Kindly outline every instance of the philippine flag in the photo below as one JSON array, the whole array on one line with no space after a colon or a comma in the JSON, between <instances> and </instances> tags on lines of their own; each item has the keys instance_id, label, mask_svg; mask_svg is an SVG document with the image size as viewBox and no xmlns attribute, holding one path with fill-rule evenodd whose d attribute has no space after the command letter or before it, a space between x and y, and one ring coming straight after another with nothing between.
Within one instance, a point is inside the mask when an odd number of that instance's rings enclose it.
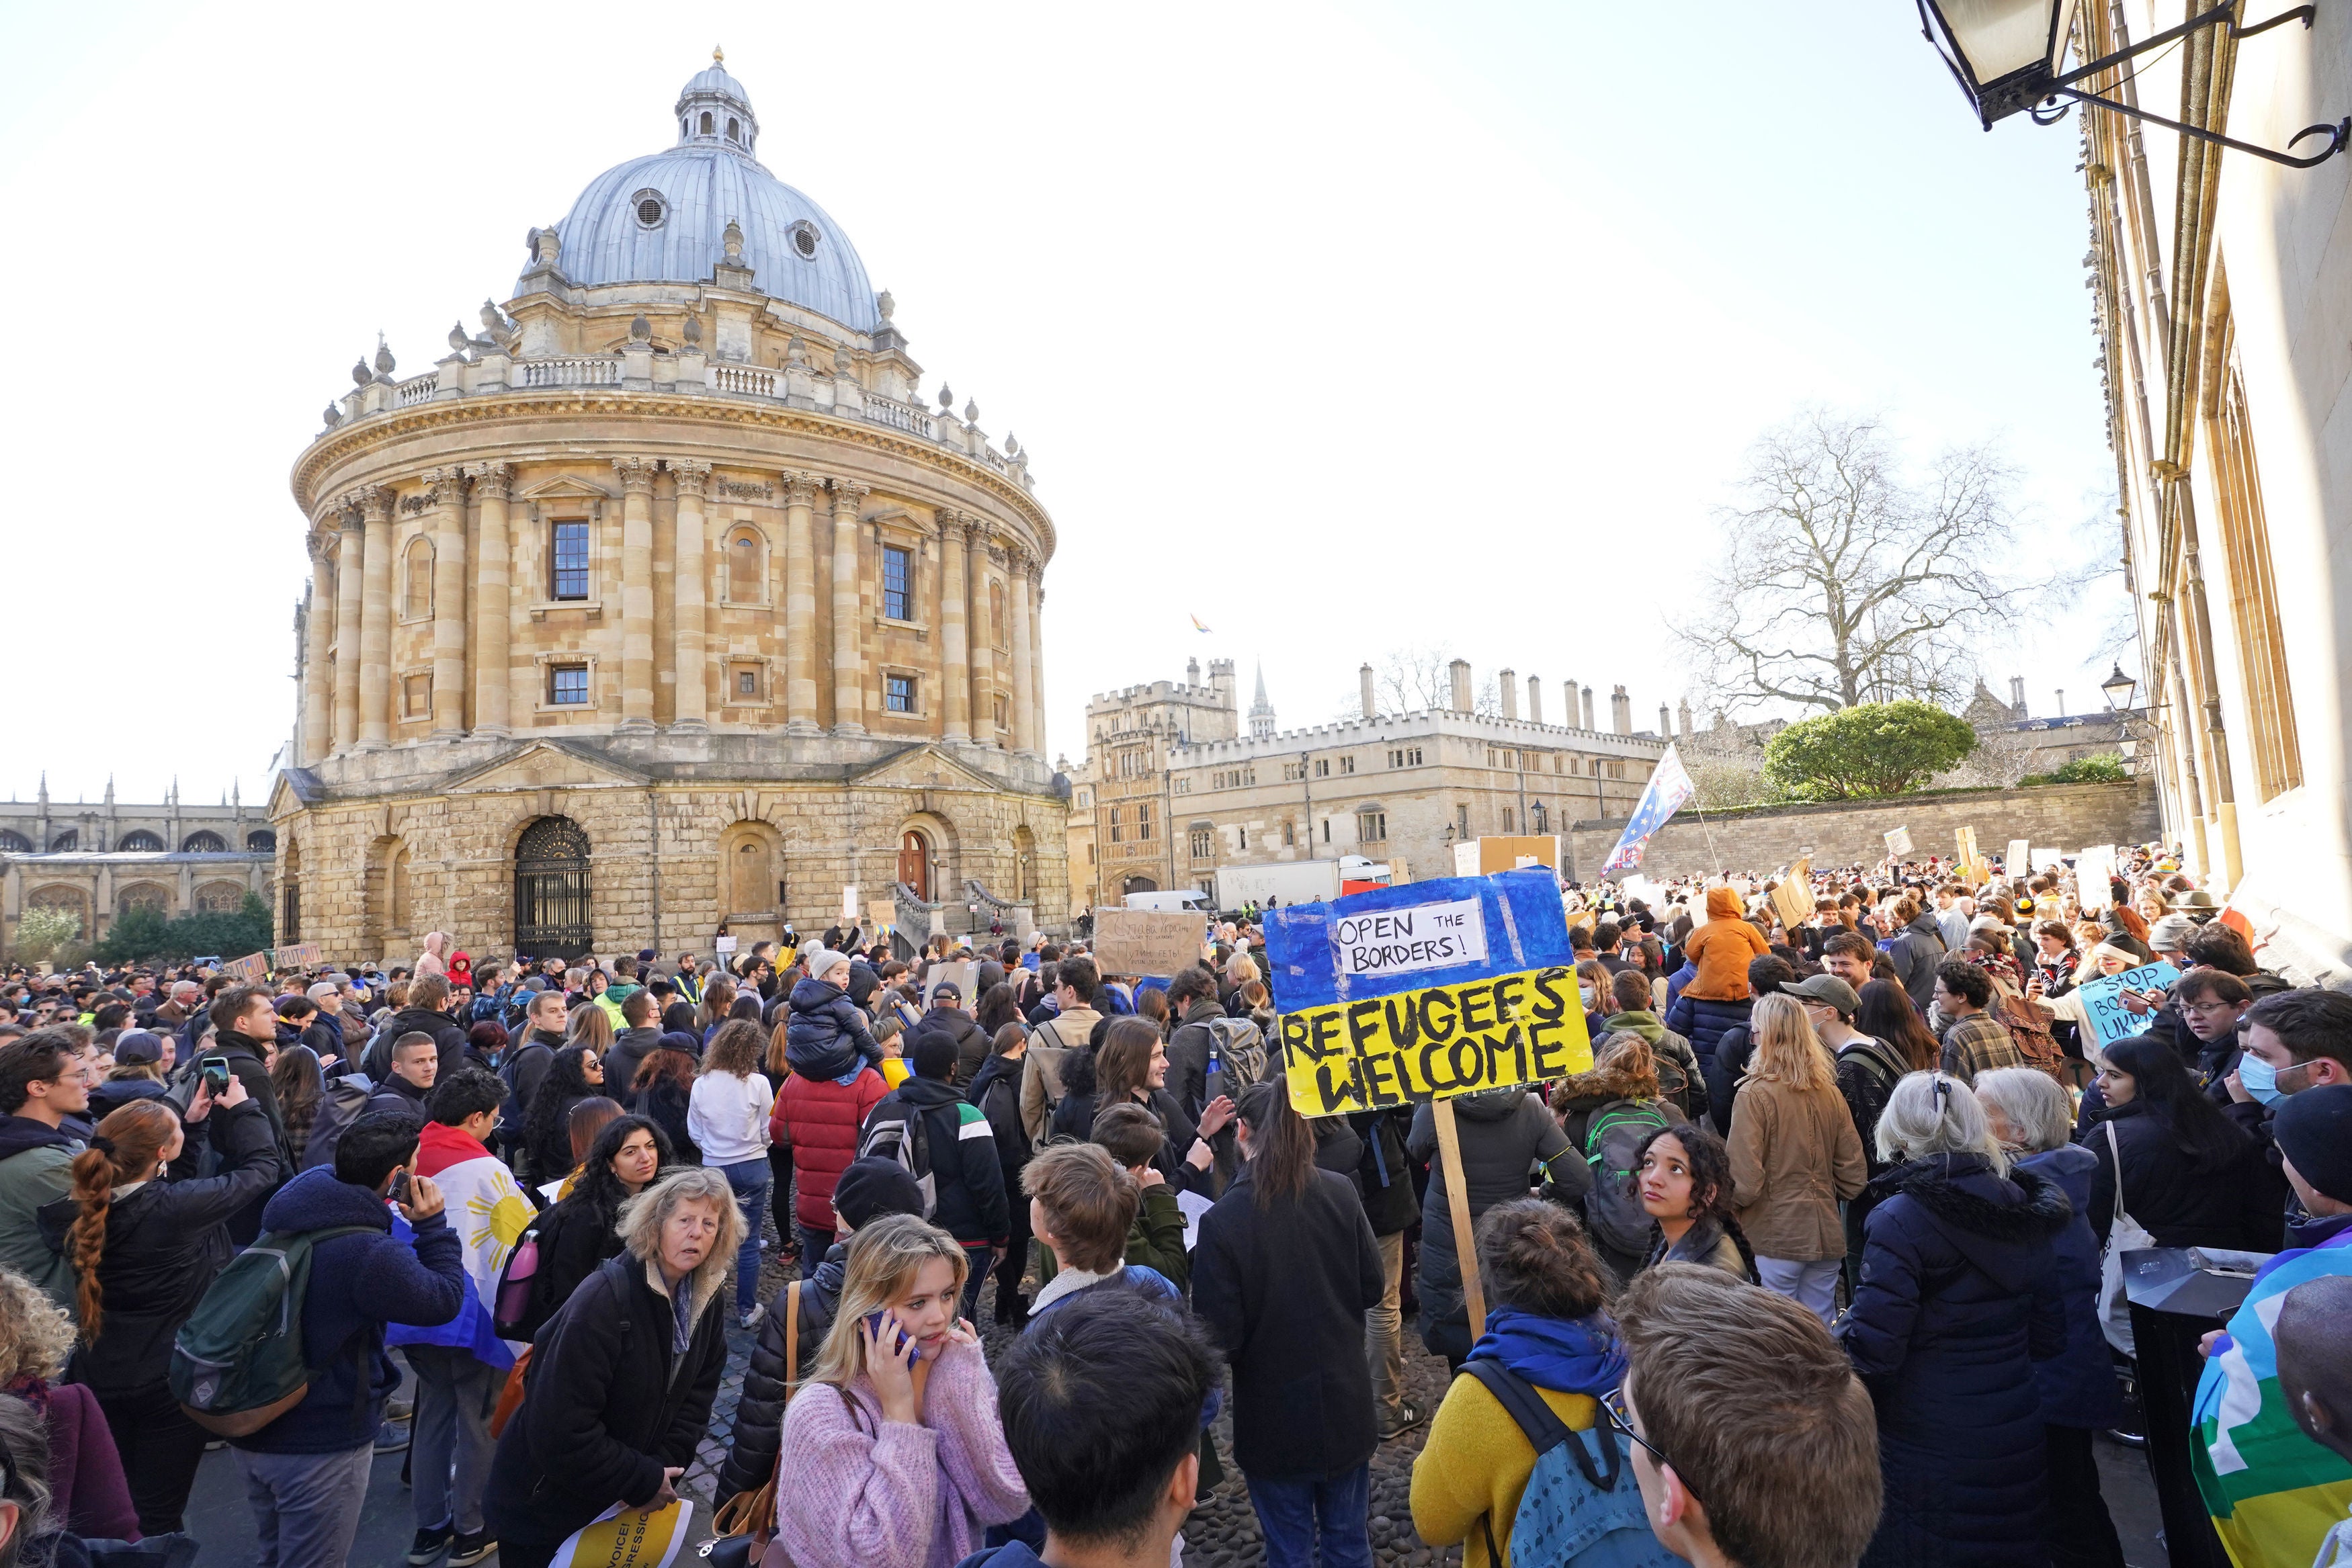
<instances>
[{"instance_id":1,"label":"philippine flag","mask_svg":"<svg viewBox=\"0 0 2352 1568\"><path fill-rule=\"evenodd\" d=\"M1696 792L1694 785L1679 758L1676 747L1671 743L1655 768L1619 841L1602 868L1603 877L1639 865L1646 841Z\"/></svg>"},{"instance_id":2,"label":"philippine flag","mask_svg":"<svg viewBox=\"0 0 2352 1568\"><path fill-rule=\"evenodd\" d=\"M446 1221L461 1239L464 1267L471 1284L457 1319L434 1328L390 1324L386 1343L430 1343L460 1348L495 1367L510 1366L520 1348L496 1337L491 1312L499 1281L510 1252L534 1216L535 1210L507 1167L480 1144L457 1129L428 1121L421 1131L415 1172L438 1184L444 1198ZM394 1209L394 1235L404 1239L412 1233Z\"/></svg>"}]
</instances>

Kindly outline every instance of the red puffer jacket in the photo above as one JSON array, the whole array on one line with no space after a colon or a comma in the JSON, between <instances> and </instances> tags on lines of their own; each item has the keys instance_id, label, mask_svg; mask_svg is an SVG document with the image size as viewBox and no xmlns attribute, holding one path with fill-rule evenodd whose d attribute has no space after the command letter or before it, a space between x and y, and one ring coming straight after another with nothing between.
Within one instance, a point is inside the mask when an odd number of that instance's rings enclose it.
<instances>
[{"instance_id":1,"label":"red puffer jacket","mask_svg":"<svg viewBox=\"0 0 2352 1568\"><path fill-rule=\"evenodd\" d=\"M776 1096L770 1126L772 1141L791 1144L798 1180L793 1211L799 1225L830 1233L835 1226L831 1199L836 1179L856 1155L861 1125L871 1108L889 1092L881 1075L868 1067L846 1085L832 1080L812 1080L794 1073L786 1077Z\"/></svg>"}]
</instances>

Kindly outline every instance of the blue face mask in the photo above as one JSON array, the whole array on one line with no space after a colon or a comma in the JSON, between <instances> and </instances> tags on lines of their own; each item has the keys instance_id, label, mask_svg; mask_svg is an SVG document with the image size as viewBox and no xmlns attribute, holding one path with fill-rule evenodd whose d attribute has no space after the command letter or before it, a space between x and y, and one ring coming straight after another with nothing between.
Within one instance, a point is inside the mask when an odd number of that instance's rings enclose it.
<instances>
[{"instance_id":1,"label":"blue face mask","mask_svg":"<svg viewBox=\"0 0 2352 1568\"><path fill-rule=\"evenodd\" d=\"M2242 1052L2236 1071L2242 1087L2256 1101L2264 1104L2272 1104L2284 1096L2277 1083L2277 1070L2270 1063L2247 1052Z\"/></svg>"}]
</instances>

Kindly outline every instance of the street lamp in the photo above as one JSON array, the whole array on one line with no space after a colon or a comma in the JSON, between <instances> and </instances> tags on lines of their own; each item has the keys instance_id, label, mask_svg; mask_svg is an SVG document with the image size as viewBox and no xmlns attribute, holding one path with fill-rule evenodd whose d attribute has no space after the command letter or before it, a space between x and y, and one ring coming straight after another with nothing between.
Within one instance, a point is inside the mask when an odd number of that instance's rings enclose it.
<instances>
[{"instance_id":1,"label":"street lamp","mask_svg":"<svg viewBox=\"0 0 2352 1568\"><path fill-rule=\"evenodd\" d=\"M2274 152L2080 90L2074 86L2146 51L2165 46L2208 26L2228 24L2232 38L2249 37L2292 19L2312 27L2316 7L2304 5L2247 27L2233 20L2242 0L2223 0L2181 24L2067 72L2063 69L2079 0L1916 0L1925 35L1937 49L1988 131L1998 120L2024 110L2040 124L2053 123L2064 113L2058 98L2093 104L2292 167L2312 168L2344 150L2352 138L2352 120L2307 127L2289 140L2290 148L2313 135L2328 138L2326 148L2311 157Z\"/></svg>"},{"instance_id":2,"label":"street lamp","mask_svg":"<svg viewBox=\"0 0 2352 1568\"><path fill-rule=\"evenodd\" d=\"M2114 666L2112 674L2099 685L2106 698L2111 711L2121 713L2130 709L2132 695L2136 689L2136 680L2120 670L2119 661Z\"/></svg>"}]
</instances>

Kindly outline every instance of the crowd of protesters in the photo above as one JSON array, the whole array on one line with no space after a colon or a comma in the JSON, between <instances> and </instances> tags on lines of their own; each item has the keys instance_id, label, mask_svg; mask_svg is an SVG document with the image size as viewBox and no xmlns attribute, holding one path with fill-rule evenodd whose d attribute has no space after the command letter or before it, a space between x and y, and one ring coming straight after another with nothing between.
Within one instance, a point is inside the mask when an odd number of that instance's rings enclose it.
<instances>
[{"instance_id":1,"label":"crowd of protesters","mask_svg":"<svg viewBox=\"0 0 2352 1568\"><path fill-rule=\"evenodd\" d=\"M1104 975L1082 945L936 939L909 956L854 926L731 954L478 963L437 933L406 966L330 965L269 977L140 967L0 977L0 1563L77 1560L178 1534L207 1444L230 1446L268 1568L344 1563L376 1455L407 1448L416 1565L543 1564L600 1517L676 1501L727 1376L730 1327L750 1342L717 1491L721 1526L794 1568L1181 1563L1187 1514L1225 1479L1210 1425L1230 1402L1230 1448L1274 1568L1369 1564L1370 1460L1426 1424L1410 1502L1420 1538L1483 1568L1511 1563L2121 1564L2094 1453L2098 1433L2136 1439L2128 1333L2104 1260L2118 1242L2268 1254L2323 1249L2352 1222L2352 997L2265 973L2242 926L2153 850L2086 897L2067 867L2012 877L1927 863L1814 873L1799 901L1764 878L1564 889L1594 1064L1570 1079L1457 1098L1452 1165L1427 1104L1305 1120L1286 1093L1262 930L1245 919L1209 927L1200 963L1164 977ZM262 1239L311 1260L299 1306L307 1379L243 1424L208 1419L184 1366ZM2307 1358L2308 1465L2345 1467L2329 1411L2352 1409L2339 1355ZM2179 973L2123 1000L2144 1028L2104 1045L2077 990L2155 960ZM1456 1375L1433 1408L1407 1393L1406 1333ZM2344 1338L2347 1291L2296 1291L2290 1319ZM762 1300L764 1236L792 1262Z\"/></svg>"}]
</instances>

